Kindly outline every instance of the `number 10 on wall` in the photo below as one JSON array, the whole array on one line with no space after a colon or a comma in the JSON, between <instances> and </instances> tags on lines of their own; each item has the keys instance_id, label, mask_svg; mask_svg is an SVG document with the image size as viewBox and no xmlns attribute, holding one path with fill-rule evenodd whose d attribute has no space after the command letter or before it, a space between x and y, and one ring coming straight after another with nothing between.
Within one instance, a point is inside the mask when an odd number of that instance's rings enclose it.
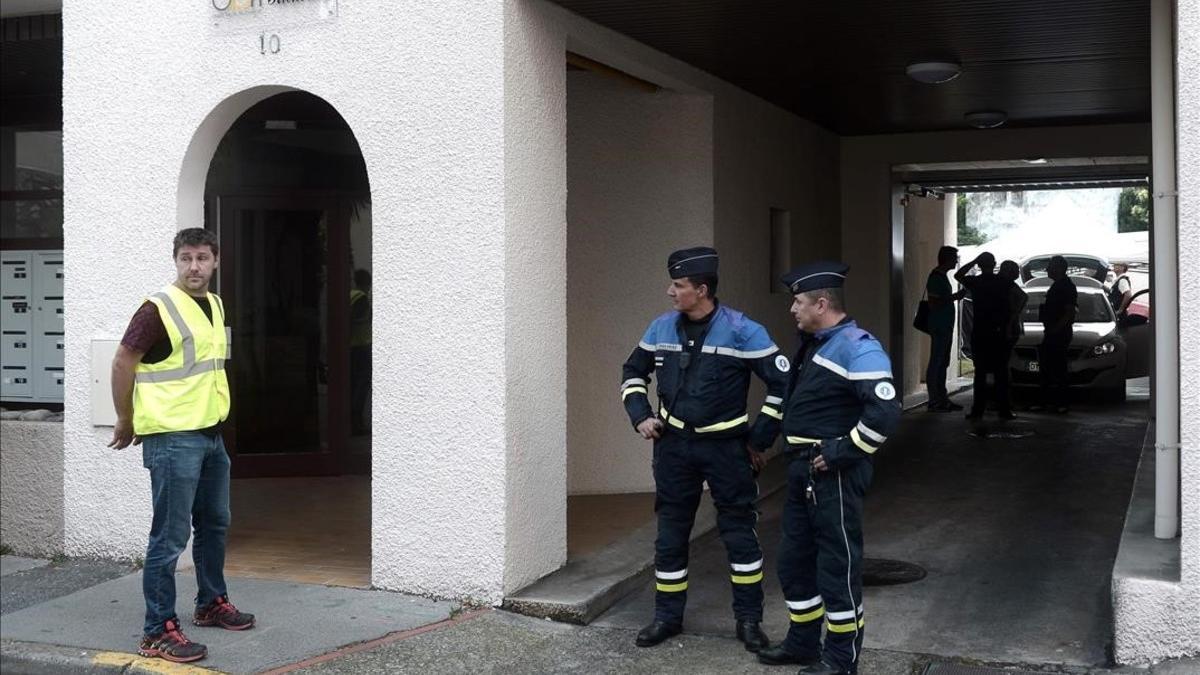
<instances>
[{"instance_id":1,"label":"number 10 on wall","mask_svg":"<svg viewBox=\"0 0 1200 675\"><path fill-rule=\"evenodd\" d=\"M281 46L281 41L279 35L275 34L260 33L260 54L276 54L280 52Z\"/></svg>"}]
</instances>

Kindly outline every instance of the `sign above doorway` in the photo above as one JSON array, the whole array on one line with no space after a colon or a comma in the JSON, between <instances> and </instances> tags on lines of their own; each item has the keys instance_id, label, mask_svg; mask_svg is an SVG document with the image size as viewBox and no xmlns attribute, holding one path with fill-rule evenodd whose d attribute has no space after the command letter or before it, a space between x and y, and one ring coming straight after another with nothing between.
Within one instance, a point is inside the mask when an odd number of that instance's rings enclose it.
<instances>
[{"instance_id":1,"label":"sign above doorway","mask_svg":"<svg viewBox=\"0 0 1200 675\"><path fill-rule=\"evenodd\" d=\"M296 20L321 20L335 18L338 13L338 0L207 0L217 18L252 16L256 15L269 16L273 19Z\"/></svg>"}]
</instances>

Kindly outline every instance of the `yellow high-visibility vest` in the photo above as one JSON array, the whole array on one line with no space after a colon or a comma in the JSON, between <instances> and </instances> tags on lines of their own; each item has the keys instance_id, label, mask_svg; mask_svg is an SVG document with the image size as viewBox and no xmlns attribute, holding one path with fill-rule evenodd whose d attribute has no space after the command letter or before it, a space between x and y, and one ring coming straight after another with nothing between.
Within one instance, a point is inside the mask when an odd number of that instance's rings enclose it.
<instances>
[{"instance_id":1,"label":"yellow high-visibility vest","mask_svg":"<svg viewBox=\"0 0 1200 675\"><path fill-rule=\"evenodd\" d=\"M173 284L146 298L157 307L171 343L171 355L163 361L151 364L138 363L133 398L135 434L141 436L154 433L188 431L208 428L226 419L230 408L230 392L225 370L225 360L229 358L229 335L225 325L225 314L222 301L217 295L209 293L208 298L213 316L211 322L196 301Z\"/></svg>"},{"instance_id":2,"label":"yellow high-visibility vest","mask_svg":"<svg viewBox=\"0 0 1200 675\"><path fill-rule=\"evenodd\" d=\"M354 320L355 305L360 302L370 302L369 296L359 288L351 289L350 296L351 319L350 342L351 347L371 346L372 334L370 307L365 319Z\"/></svg>"}]
</instances>

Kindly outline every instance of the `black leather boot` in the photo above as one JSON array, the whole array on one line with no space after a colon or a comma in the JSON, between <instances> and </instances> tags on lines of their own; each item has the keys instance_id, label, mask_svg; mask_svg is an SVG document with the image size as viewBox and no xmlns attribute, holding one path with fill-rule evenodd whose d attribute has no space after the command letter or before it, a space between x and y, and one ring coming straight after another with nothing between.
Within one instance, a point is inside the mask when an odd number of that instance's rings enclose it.
<instances>
[{"instance_id":1,"label":"black leather boot","mask_svg":"<svg viewBox=\"0 0 1200 675\"><path fill-rule=\"evenodd\" d=\"M805 657L796 655L788 651L781 642L781 644L758 651L757 656L759 662L768 665L797 665L806 666L819 662L819 656L815 655Z\"/></svg>"},{"instance_id":2,"label":"black leather boot","mask_svg":"<svg viewBox=\"0 0 1200 675\"><path fill-rule=\"evenodd\" d=\"M681 626L670 624L656 620L639 631L636 638L636 645L640 647L649 647L654 646L672 637L681 633Z\"/></svg>"},{"instance_id":3,"label":"black leather boot","mask_svg":"<svg viewBox=\"0 0 1200 675\"><path fill-rule=\"evenodd\" d=\"M763 649L768 648L770 644L769 639L763 631L758 621L740 620L736 622L736 633L737 639L744 643L745 650L756 653Z\"/></svg>"},{"instance_id":4,"label":"black leather boot","mask_svg":"<svg viewBox=\"0 0 1200 675\"><path fill-rule=\"evenodd\" d=\"M829 665L823 661L819 661L800 669L800 675L849 675L848 671Z\"/></svg>"}]
</instances>

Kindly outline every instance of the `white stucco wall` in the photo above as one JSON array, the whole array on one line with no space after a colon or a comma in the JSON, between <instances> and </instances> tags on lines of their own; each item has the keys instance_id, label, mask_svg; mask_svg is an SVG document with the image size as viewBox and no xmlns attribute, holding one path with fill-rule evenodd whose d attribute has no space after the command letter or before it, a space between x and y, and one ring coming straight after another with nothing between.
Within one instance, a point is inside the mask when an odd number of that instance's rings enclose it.
<instances>
[{"instance_id":1,"label":"white stucco wall","mask_svg":"<svg viewBox=\"0 0 1200 675\"><path fill-rule=\"evenodd\" d=\"M770 278L770 209L777 208L790 212L792 266L821 259L838 259L841 254L839 187L839 139L835 134L718 80L710 84L715 93L714 152L715 243L724 258L734 263L722 268L721 297L763 325L781 349L790 357L795 347L796 327L789 313L792 297L777 279ZM749 409L757 412L763 391L755 379Z\"/></svg>"},{"instance_id":2,"label":"white stucco wall","mask_svg":"<svg viewBox=\"0 0 1200 675\"><path fill-rule=\"evenodd\" d=\"M1179 630L1185 641L1180 646L1185 653L1200 654L1200 336L1200 278L1194 271L1200 269L1200 3L1180 1L1177 5L1177 94L1176 99L1177 135L1180 320L1181 446L1181 600L1177 605Z\"/></svg>"},{"instance_id":3,"label":"white stucco wall","mask_svg":"<svg viewBox=\"0 0 1200 675\"><path fill-rule=\"evenodd\" d=\"M795 261L838 256L840 247L838 186L838 139L834 134L690 66L550 4L538 0L533 4L553 29L565 35L567 49L663 87L677 95L699 95L711 100L712 206L712 242L722 255L720 298L765 325L784 351L791 351L794 328L786 311L791 299L786 293L772 293L769 276L771 207L791 211L793 256ZM572 492L650 489L652 484L642 450L632 450L636 465L612 468L611 463L630 451L629 426L613 388L622 362L648 320L669 306L661 299L666 275L659 275L653 284L628 284L652 299L630 304L636 316L620 315L619 321L630 321L629 331L620 338L620 348L611 347L616 361L594 364L598 379L590 384L571 383L572 390L596 391L592 407L608 407L598 415L609 421L594 424L594 432L605 436L592 444L597 457L586 456L577 461L572 444ZM612 256L624 274L658 273L665 250L646 252L649 268L639 259L628 261ZM641 477L622 488L605 475ZM608 461L606 472L584 478L584 466L602 466ZM582 391L577 398L573 392L570 419L576 420L574 401L586 398ZM751 397L761 397L761 387L755 386ZM648 171L631 163L625 170ZM684 240L679 246L705 242ZM574 280L573 264L568 271Z\"/></svg>"},{"instance_id":4,"label":"white stucco wall","mask_svg":"<svg viewBox=\"0 0 1200 675\"><path fill-rule=\"evenodd\" d=\"M517 590L561 565L566 559L566 316L566 129L564 35L552 29L531 4L511 0L505 3L504 83L505 87L505 247L506 279L504 301L507 324L505 343L507 445L505 591Z\"/></svg>"},{"instance_id":5,"label":"white stucco wall","mask_svg":"<svg viewBox=\"0 0 1200 675\"><path fill-rule=\"evenodd\" d=\"M1176 2L1176 125L1178 196L1180 411L1180 581L1123 578L1114 586L1115 654L1120 663L1144 663L1200 653L1200 338L1200 279L1193 271L1200 268L1200 3Z\"/></svg>"},{"instance_id":6,"label":"white stucco wall","mask_svg":"<svg viewBox=\"0 0 1200 675\"><path fill-rule=\"evenodd\" d=\"M111 430L90 425L88 342L120 335L143 294L170 281L169 240L177 228L200 225L204 172L221 135L243 110L264 97L296 88L322 97L345 118L362 148L372 187L374 303L375 333L375 371L373 437L373 583L384 588L492 602L559 565L565 556L566 430L565 48L577 51L680 92L715 97L714 150L737 176L714 176L716 211L732 216L714 227L714 239L730 259L759 260L770 206L793 209L793 222L821 229L806 213L829 213L829 206L805 204L836 171L836 138L703 73L541 1L370 3L342 0L334 18L316 18L313 3L267 8L247 15L219 16L208 6L74 4L64 10L65 254L67 268L67 408L73 411L64 426L64 547L72 554L131 556L141 553L149 520L148 481L137 450L105 450ZM756 313L778 300L733 273L721 290L731 303ZM98 241L121 257L96 275ZM261 34L279 35L279 53L261 54ZM819 144L827 165L813 168L806 151ZM770 134L771 126L788 129L787 138Z\"/></svg>"},{"instance_id":7,"label":"white stucco wall","mask_svg":"<svg viewBox=\"0 0 1200 675\"><path fill-rule=\"evenodd\" d=\"M0 423L0 541L16 554L39 557L50 557L63 551L63 424L56 422L6 420Z\"/></svg>"},{"instance_id":8,"label":"white stucco wall","mask_svg":"<svg viewBox=\"0 0 1200 675\"><path fill-rule=\"evenodd\" d=\"M684 247L713 244L712 101L708 96L667 91L647 92L615 79L587 72L570 72L567 77L568 237L568 489L571 494L653 491L649 444L632 431L617 393L621 366L653 318L670 309L666 260L671 251Z\"/></svg>"},{"instance_id":9,"label":"white stucco wall","mask_svg":"<svg viewBox=\"0 0 1200 675\"><path fill-rule=\"evenodd\" d=\"M460 1L373 3L342 0L336 19L289 19L280 7L215 23L208 3L146 5L75 3L64 9L64 97L67 299L67 375L65 441L65 547L74 554L135 555L143 548L149 519L147 478L137 451L106 451L107 429L93 429L88 419L88 341L99 336L119 336L142 295L171 279L170 239L176 228L201 222L193 181L176 193L192 133L223 99L264 83L304 89L326 99L344 116L362 147L373 190L374 260L388 262L388 272L375 274L375 313L375 358L375 390L373 452L373 583L386 588L495 602L502 596L505 578L507 485L505 268L504 19L501 4ZM259 31L279 33L280 54L259 54ZM468 277L496 289L490 301ZM119 263L106 264L101 253L120 252Z\"/></svg>"}]
</instances>

